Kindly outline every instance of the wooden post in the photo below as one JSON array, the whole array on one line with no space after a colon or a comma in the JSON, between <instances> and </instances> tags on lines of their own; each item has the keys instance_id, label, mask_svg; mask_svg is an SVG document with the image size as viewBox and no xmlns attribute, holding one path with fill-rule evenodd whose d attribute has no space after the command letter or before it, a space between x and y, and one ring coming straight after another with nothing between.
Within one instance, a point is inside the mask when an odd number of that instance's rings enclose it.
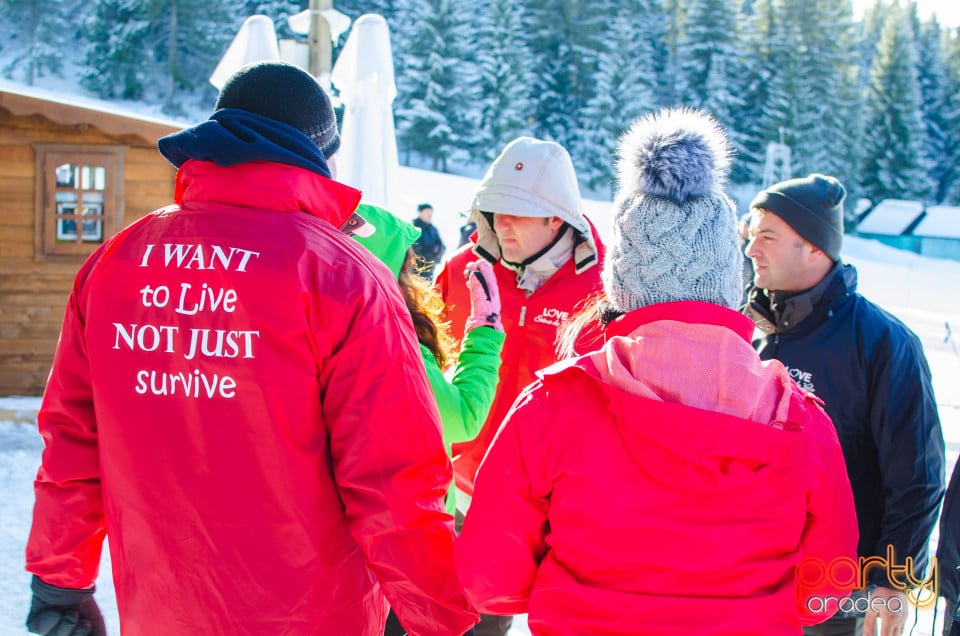
<instances>
[{"instance_id":1,"label":"wooden post","mask_svg":"<svg viewBox=\"0 0 960 636\"><path fill-rule=\"evenodd\" d=\"M309 72L318 79L321 75L330 73L332 65L332 45L330 27L320 11L333 8L333 0L310 0L309 4L310 16L310 26L308 35L309 53Z\"/></svg>"}]
</instances>

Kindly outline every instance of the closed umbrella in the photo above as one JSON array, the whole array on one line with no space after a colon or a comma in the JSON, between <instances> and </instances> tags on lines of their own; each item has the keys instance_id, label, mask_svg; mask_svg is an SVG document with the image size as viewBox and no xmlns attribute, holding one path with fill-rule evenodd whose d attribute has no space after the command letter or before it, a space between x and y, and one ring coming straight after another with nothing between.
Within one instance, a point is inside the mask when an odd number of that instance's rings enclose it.
<instances>
[{"instance_id":1,"label":"closed umbrella","mask_svg":"<svg viewBox=\"0 0 960 636\"><path fill-rule=\"evenodd\" d=\"M246 64L263 61L275 61L280 60L280 52L273 22L270 18L264 15L253 15L246 19L232 42L209 78L210 83L217 89L221 89L230 76Z\"/></svg>"},{"instance_id":2,"label":"closed umbrella","mask_svg":"<svg viewBox=\"0 0 960 636\"><path fill-rule=\"evenodd\" d=\"M394 211L397 203L397 175L399 168L392 105L396 92L389 29L385 19L378 14L365 14L355 21L331 74L331 82L338 90L344 109L341 131L341 146L336 156L337 179L362 191L364 201Z\"/></svg>"}]
</instances>

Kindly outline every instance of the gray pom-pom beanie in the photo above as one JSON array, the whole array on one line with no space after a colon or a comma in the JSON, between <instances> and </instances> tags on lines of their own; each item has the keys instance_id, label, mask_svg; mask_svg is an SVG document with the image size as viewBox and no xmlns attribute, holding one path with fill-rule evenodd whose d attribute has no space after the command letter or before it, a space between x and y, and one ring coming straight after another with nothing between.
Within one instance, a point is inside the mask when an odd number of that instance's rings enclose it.
<instances>
[{"instance_id":1,"label":"gray pom-pom beanie","mask_svg":"<svg viewBox=\"0 0 960 636\"><path fill-rule=\"evenodd\" d=\"M726 137L716 120L704 112L684 108L664 110L636 121L620 139L617 165L618 191L614 204L613 239L607 250L602 276L605 293L618 310L625 312L658 303L695 299L738 310L742 297L742 260L735 207L723 189L731 154Z\"/></svg>"}]
</instances>

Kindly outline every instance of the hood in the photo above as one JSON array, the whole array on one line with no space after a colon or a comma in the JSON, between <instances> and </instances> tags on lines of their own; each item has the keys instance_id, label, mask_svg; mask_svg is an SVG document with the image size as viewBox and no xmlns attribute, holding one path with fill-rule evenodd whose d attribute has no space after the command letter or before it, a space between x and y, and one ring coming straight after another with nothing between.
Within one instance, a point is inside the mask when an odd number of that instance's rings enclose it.
<instances>
[{"instance_id":1,"label":"hood","mask_svg":"<svg viewBox=\"0 0 960 636\"><path fill-rule=\"evenodd\" d=\"M210 162L222 166L231 166L256 161L277 163L302 168L329 178L331 174L323 154L314 142L302 132L291 126L264 116L233 108L225 108L217 111L206 121L159 139L158 150L170 163L179 168L190 159Z\"/></svg>"},{"instance_id":2,"label":"hood","mask_svg":"<svg viewBox=\"0 0 960 636\"><path fill-rule=\"evenodd\" d=\"M377 229L368 237L354 236L355 240L365 247L391 270L394 276L398 278L407 254L408 250L419 237L421 233L420 229L408 222L397 217L385 209L362 202L357 209L357 213Z\"/></svg>"},{"instance_id":3,"label":"hood","mask_svg":"<svg viewBox=\"0 0 960 636\"><path fill-rule=\"evenodd\" d=\"M477 226L475 253L494 263L500 259L500 248L490 220L493 213L545 218L557 216L571 226L577 234L574 250L574 256L577 274L598 262L597 248L590 226L582 212L579 187L571 158L562 146L554 142L525 137L520 137L509 143L489 167L473 200L469 217Z\"/></svg>"},{"instance_id":4,"label":"hood","mask_svg":"<svg viewBox=\"0 0 960 636\"><path fill-rule=\"evenodd\" d=\"M591 366L608 397L624 444L639 463L648 461L653 446L669 466L678 467L692 462L710 474L728 472L734 467L744 474L755 472L790 450L798 441L796 432L805 407L803 394L795 390L785 368L777 361L761 361L748 340L752 325L737 312L715 305L691 301L655 305L627 314L608 326L606 345L582 360ZM656 417L636 417L639 412ZM688 475L681 474L673 477L685 479Z\"/></svg>"}]
</instances>

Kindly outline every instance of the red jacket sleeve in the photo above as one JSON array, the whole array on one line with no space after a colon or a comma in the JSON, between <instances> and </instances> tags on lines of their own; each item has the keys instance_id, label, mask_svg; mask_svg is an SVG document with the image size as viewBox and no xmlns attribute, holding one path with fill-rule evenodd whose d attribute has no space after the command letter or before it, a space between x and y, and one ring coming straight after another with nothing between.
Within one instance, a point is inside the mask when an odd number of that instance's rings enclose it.
<instances>
[{"instance_id":1,"label":"red jacket sleeve","mask_svg":"<svg viewBox=\"0 0 960 636\"><path fill-rule=\"evenodd\" d=\"M474 624L477 616L462 590L453 562L453 520L444 510L444 499L453 471L442 440L439 417L427 380L412 323L396 285L370 284L362 290L344 321L349 327L346 337L320 369L324 414L329 426L334 475L351 531L399 618L411 635L462 634Z\"/></svg>"},{"instance_id":2,"label":"red jacket sleeve","mask_svg":"<svg viewBox=\"0 0 960 636\"><path fill-rule=\"evenodd\" d=\"M531 592L539 565L547 550L545 539L548 509L548 494L537 486L535 460L530 451L537 446L524 442L525 437L534 435L524 432L524 423L543 421L530 394L534 386L521 395L505 420L483 461L477 476L474 495L456 546L457 565L469 596L481 611L496 615L513 615L527 612ZM503 519L510 519L509 532L504 531Z\"/></svg>"},{"instance_id":3,"label":"red jacket sleeve","mask_svg":"<svg viewBox=\"0 0 960 636\"><path fill-rule=\"evenodd\" d=\"M847 596L856 584L854 580L859 569L857 553L858 527L852 492L838 438L832 423L823 411L808 401L807 406L810 416L806 434L810 437L806 457L813 482L808 495L807 518L801 542L801 559L797 575L797 600L802 625L813 625L823 622L837 612L837 599ZM826 597L832 597L833 601L825 602Z\"/></svg>"},{"instance_id":4,"label":"red jacket sleeve","mask_svg":"<svg viewBox=\"0 0 960 636\"><path fill-rule=\"evenodd\" d=\"M81 284L97 258L96 253L88 261L78 275L68 302L52 368L38 415L39 431L45 443L41 464L34 485L36 499L32 526L26 549L26 569L49 584L70 588L86 588L93 585L97 577L105 531L99 463L99 449L90 374L83 334L84 327L80 303Z\"/></svg>"}]
</instances>

